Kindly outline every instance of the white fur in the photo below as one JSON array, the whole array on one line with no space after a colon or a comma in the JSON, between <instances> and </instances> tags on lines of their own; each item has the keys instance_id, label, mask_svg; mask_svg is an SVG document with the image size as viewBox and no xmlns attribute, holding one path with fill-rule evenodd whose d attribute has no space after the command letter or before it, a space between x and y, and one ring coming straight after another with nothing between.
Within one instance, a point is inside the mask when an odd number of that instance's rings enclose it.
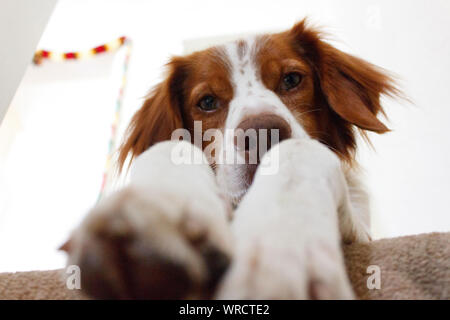
<instances>
[{"instance_id":1,"label":"white fur","mask_svg":"<svg viewBox=\"0 0 450 320\"><path fill-rule=\"evenodd\" d=\"M155 256L161 256L166 260L182 265L193 284L193 291L183 298L193 298L204 297L196 289L208 281L208 268L200 249L191 244L196 238L201 237L203 242L219 250L228 256L232 256L232 247L233 241L229 227L230 207L227 206L216 183L213 171L205 161L190 165L173 163L173 151L194 156L205 157L201 150L187 142L166 141L155 145L139 156L133 163L130 182L125 188L100 201L90 212L71 236L68 264L79 265L84 257L88 256L92 265L101 265L106 269L103 274L110 287L120 292L126 279L118 279L109 275L110 270L115 270L114 260L110 261L98 252L96 241L104 241L105 237L100 235L108 235L105 239L116 239L127 238L138 239L142 246L151 248ZM148 251L143 257L147 259L149 255ZM90 270L80 270L86 274Z\"/></svg>"},{"instance_id":2,"label":"white fur","mask_svg":"<svg viewBox=\"0 0 450 320\"><path fill-rule=\"evenodd\" d=\"M346 274L340 245L341 237L346 241L368 241L368 233L353 212L340 162L336 156L325 146L314 140L304 138L286 140L271 149L265 157L271 152L278 152L280 157L280 167L278 175L262 175L257 171L254 182L236 211L232 225L233 232L236 244L233 263L218 293L218 298L233 299L310 299L310 291L314 290L314 297L325 299L349 299L354 297ZM345 221L339 233L339 220Z\"/></svg>"},{"instance_id":3,"label":"white fur","mask_svg":"<svg viewBox=\"0 0 450 320\"><path fill-rule=\"evenodd\" d=\"M242 120L247 117L254 116L263 113L272 113L285 119L291 127L293 138L299 138L307 136L307 134L289 110L274 92L266 88L261 80L259 67L257 65L255 59L258 48L261 44L262 38L252 37L242 41L245 45L245 49L240 57L238 53L238 42L233 42L225 45L225 51L227 59L227 65L231 65L231 81L233 85L234 93L233 99L229 103L228 115L225 122L225 129L236 129ZM244 167L238 164L225 164L217 166L218 183L227 194L232 201L238 201L246 191L247 187L245 183L242 179ZM226 158L227 153L231 153L235 147L233 141L232 136L226 134L223 145L219 152L222 154L222 159Z\"/></svg>"},{"instance_id":4,"label":"white fur","mask_svg":"<svg viewBox=\"0 0 450 320\"><path fill-rule=\"evenodd\" d=\"M351 169L342 167L337 157L323 145L309 139L307 134L289 110L273 91L266 88L261 80L259 67L254 60L262 38L251 38L244 41L246 50L239 54L237 42L226 45L225 50L232 73L232 81L235 92L230 104L225 127L234 130L244 118L264 113L273 113L285 119L291 127L293 138L303 140L285 142L271 149L265 158L279 151L280 169L276 175L262 175L259 169L252 185L238 207L233 223L236 248L233 265L218 295L221 298L308 298L311 282L319 298L351 298L352 294L346 277L340 246L341 238L347 242L368 240L369 212L368 198L356 173ZM232 200L239 199L247 190L242 178L245 167L237 165L217 165L218 182ZM222 151L225 154L234 148L233 141L226 136Z\"/></svg>"}]
</instances>

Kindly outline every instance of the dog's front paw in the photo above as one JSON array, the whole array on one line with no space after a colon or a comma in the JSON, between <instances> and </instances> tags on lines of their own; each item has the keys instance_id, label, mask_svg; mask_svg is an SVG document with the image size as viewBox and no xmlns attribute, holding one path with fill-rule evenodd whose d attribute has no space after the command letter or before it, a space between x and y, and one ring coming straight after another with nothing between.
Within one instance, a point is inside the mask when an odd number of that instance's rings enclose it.
<instances>
[{"instance_id":1,"label":"dog's front paw","mask_svg":"<svg viewBox=\"0 0 450 320\"><path fill-rule=\"evenodd\" d=\"M223 222L201 210L214 210L200 205L180 202L174 194L154 190L154 196L148 196L152 192L143 195L142 190L128 188L121 191L97 205L73 234L68 245L69 263L80 266L82 290L91 297L103 299L176 299L200 297L204 298L211 294L220 278L228 266L230 253L228 236L221 227Z\"/></svg>"},{"instance_id":2,"label":"dog's front paw","mask_svg":"<svg viewBox=\"0 0 450 320\"><path fill-rule=\"evenodd\" d=\"M353 299L354 295L346 274L340 251L318 242L305 247L300 246L283 248L275 246L265 241L254 242L235 257L232 265L221 283L216 298L221 299L332 299Z\"/></svg>"}]
</instances>

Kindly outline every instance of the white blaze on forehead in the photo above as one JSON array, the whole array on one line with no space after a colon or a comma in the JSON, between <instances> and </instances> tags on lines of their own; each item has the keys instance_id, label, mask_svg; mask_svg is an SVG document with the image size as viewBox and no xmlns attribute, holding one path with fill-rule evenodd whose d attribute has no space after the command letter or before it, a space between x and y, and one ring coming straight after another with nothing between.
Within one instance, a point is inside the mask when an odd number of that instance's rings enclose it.
<instances>
[{"instance_id":1,"label":"white blaze on forehead","mask_svg":"<svg viewBox=\"0 0 450 320\"><path fill-rule=\"evenodd\" d=\"M230 62L233 87L234 87L234 99L252 95L254 90L259 90L258 86L261 85L258 80L260 76L259 71L256 66L256 38L248 38L250 39L237 41L229 44L225 46L226 53Z\"/></svg>"},{"instance_id":2,"label":"white blaze on forehead","mask_svg":"<svg viewBox=\"0 0 450 320\"><path fill-rule=\"evenodd\" d=\"M302 137L306 135L303 129L289 110L280 99L275 92L266 88L261 79L261 67L258 63L257 58L259 51L269 39L263 36L257 36L229 43L224 46L224 53L227 59L227 63L230 69L231 78L230 80L233 86L233 98L230 102L225 127L232 129L236 128L243 119L248 116L256 116L262 113L273 113L282 117L290 124L294 137Z\"/></svg>"}]
</instances>

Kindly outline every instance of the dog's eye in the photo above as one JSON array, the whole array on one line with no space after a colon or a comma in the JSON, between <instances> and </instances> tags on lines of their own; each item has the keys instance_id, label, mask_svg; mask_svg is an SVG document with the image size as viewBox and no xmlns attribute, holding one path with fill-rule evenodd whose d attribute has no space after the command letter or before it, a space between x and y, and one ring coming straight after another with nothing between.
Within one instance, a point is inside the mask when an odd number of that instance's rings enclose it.
<instances>
[{"instance_id":1,"label":"dog's eye","mask_svg":"<svg viewBox=\"0 0 450 320\"><path fill-rule=\"evenodd\" d=\"M291 72L283 76L281 87L282 89L287 91L292 89L296 87L300 84L302 79L302 75L299 73L295 72Z\"/></svg>"},{"instance_id":2,"label":"dog's eye","mask_svg":"<svg viewBox=\"0 0 450 320\"><path fill-rule=\"evenodd\" d=\"M218 103L216 99L212 96L210 95L206 95L198 102L197 106L204 111L212 111L217 109L218 107Z\"/></svg>"}]
</instances>

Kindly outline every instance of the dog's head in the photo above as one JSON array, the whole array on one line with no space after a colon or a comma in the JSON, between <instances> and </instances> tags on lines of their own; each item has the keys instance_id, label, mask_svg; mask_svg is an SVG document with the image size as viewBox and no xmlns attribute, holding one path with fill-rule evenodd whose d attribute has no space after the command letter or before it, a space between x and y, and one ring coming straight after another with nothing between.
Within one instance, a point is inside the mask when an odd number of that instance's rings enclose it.
<instances>
[{"instance_id":1,"label":"dog's head","mask_svg":"<svg viewBox=\"0 0 450 320\"><path fill-rule=\"evenodd\" d=\"M222 132L225 139L216 139L211 143L206 139L201 139L203 149L214 146L214 152L222 157L235 150L246 153L254 147L248 139L240 148L236 143L236 137L230 139L225 133L226 129L278 129L279 140L309 135L325 144L344 161L352 162L355 148L355 129L367 130L382 133L389 130L376 116L383 112L380 102L380 95L398 94L393 82L387 74L372 64L338 50L322 40L320 32L307 26L305 19L286 32L259 36L200 51L187 56L174 58L169 64L169 71L166 80L157 86L131 121L126 139L122 147L119 161L122 166L129 153L133 157L138 155L157 142L170 139L173 131L180 128L188 129L192 137L216 130ZM238 201L251 183L256 168L256 164L216 164L212 158L211 163L217 174L219 182L234 202ZM200 121L201 126L195 126L194 121Z\"/></svg>"}]
</instances>

